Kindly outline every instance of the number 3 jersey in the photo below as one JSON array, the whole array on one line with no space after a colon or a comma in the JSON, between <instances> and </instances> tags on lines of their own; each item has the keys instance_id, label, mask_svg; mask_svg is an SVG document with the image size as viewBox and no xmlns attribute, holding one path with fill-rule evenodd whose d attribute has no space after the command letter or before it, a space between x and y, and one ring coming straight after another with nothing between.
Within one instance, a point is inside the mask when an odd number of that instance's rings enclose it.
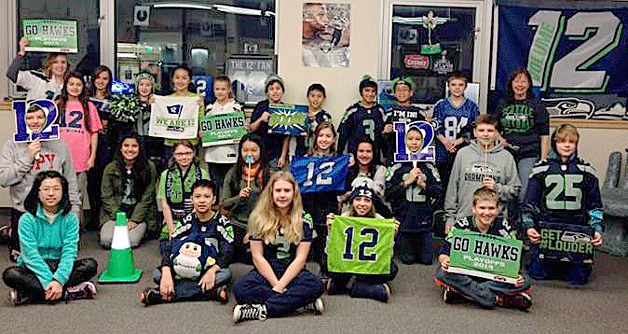
<instances>
[{"instance_id":1,"label":"number 3 jersey","mask_svg":"<svg viewBox=\"0 0 628 334\"><path fill-rule=\"evenodd\" d=\"M233 244L233 228L228 219L216 212L209 221L201 222L195 213L188 214L182 221L182 226L177 229L173 234L171 243L166 246L162 260L162 266L171 266L177 279L186 278L186 279L197 280L210 267L215 264L222 268L228 268L232 254Z\"/></svg>"},{"instance_id":2,"label":"number 3 jersey","mask_svg":"<svg viewBox=\"0 0 628 334\"><path fill-rule=\"evenodd\" d=\"M366 108L358 102L347 109L338 129L339 134L338 149L338 153L344 153L347 145L347 153L356 153L359 142L365 138L369 139L378 145L383 145L382 136L382 132L384 128L385 114L383 107L376 103L370 108ZM374 157L379 157L379 149L375 148Z\"/></svg>"},{"instance_id":3,"label":"number 3 jersey","mask_svg":"<svg viewBox=\"0 0 628 334\"><path fill-rule=\"evenodd\" d=\"M263 251L264 257L269 263L275 272L276 273L283 273L295 258L299 244L292 243L285 238L284 233L284 229L280 228L274 243L269 244L265 244L261 236L255 235L251 235L251 240L256 241L261 241L263 245ZM303 236L299 242L311 242L313 238L313 225L312 220L309 214L304 213L302 218L303 228Z\"/></svg>"},{"instance_id":4,"label":"number 3 jersey","mask_svg":"<svg viewBox=\"0 0 628 334\"><path fill-rule=\"evenodd\" d=\"M533 227L536 221L581 225L590 225L596 232L602 232L604 228L603 221L603 210L596 171L588 164L573 154L565 164L560 159L555 152L555 145L553 142L549 159L537 163L534 167L530 176L528 187L523 205L523 224L525 228Z\"/></svg>"},{"instance_id":5,"label":"number 3 jersey","mask_svg":"<svg viewBox=\"0 0 628 334\"><path fill-rule=\"evenodd\" d=\"M393 215L401 224L399 230L401 232L426 232L432 230L432 218L435 205L434 201L442 199L444 192L437 169L430 163L418 163L417 167L421 169L422 177L426 184L425 189L419 186L415 181L408 187L404 187L404 182L408 178L413 167L413 163L409 162L394 164L389 170L386 185L386 195L392 206Z\"/></svg>"}]
</instances>

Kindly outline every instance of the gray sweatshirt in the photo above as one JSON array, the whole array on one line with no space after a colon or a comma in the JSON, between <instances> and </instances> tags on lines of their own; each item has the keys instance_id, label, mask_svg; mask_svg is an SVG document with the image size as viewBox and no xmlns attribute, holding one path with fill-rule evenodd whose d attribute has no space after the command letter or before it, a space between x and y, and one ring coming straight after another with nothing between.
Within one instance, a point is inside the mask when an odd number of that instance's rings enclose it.
<instances>
[{"instance_id":1,"label":"gray sweatshirt","mask_svg":"<svg viewBox=\"0 0 628 334\"><path fill-rule=\"evenodd\" d=\"M469 146L462 148L457 154L451 172L444 205L447 221L447 226L453 226L457 219L472 215L473 193L483 186L482 179L486 176L493 178L496 182L495 190L499 193L501 208L505 208L506 202L517 198L521 188L521 183L518 176L516 164L511 154L503 148L502 143L497 143L489 151L487 157L484 150L477 146L476 141L472 141Z\"/></svg>"},{"instance_id":2,"label":"gray sweatshirt","mask_svg":"<svg viewBox=\"0 0 628 334\"><path fill-rule=\"evenodd\" d=\"M65 176L68 181L69 191L69 198L72 205L72 210L77 214L80 210L81 200L78 196L76 176L69 149L64 141L59 139L51 141L41 141L42 149L38 160L28 154L27 149L28 143L16 143L11 140L7 141L4 146L0 158L0 186L5 187L10 187L10 197L14 209L24 212L24 201L31 189L36 175L41 171L54 170Z\"/></svg>"}]
</instances>

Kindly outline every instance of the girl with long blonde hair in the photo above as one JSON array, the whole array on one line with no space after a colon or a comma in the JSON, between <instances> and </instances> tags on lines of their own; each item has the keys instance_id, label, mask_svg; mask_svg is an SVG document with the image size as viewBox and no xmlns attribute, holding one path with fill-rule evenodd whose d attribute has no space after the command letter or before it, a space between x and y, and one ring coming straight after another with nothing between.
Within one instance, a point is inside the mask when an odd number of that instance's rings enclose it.
<instances>
[{"instance_id":1,"label":"girl with long blonde hair","mask_svg":"<svg viewBox=\"0 0 628 334\"><path fill-rule=\"evenodd\" d=\"M292 174L285 172L276 172L271 178L249 218L250 247L255 268L236 282L232 290L238 304L234 308L233 318L235 322L250 320L264 320L268 317L275 317L290 314L301 308L321 313L325 307L320 297L324 291L320 279L304 268L312 242L312 222L310 216L304 213L299 188Z\"/></svg>"}]
</instances>

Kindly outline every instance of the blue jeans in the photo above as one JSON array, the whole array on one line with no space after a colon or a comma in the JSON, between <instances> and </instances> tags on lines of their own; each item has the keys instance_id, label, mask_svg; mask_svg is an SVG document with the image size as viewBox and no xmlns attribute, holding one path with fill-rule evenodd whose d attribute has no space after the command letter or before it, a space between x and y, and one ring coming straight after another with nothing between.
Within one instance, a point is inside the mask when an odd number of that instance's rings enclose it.
<instances>
[{"instance_id":1,"label":"blue jeans","mask_svg":"<svg viewBox=\"0 0 628 334\"><path fill-rule=\"evenodd\" d=\"M524 277L524 283L520 288L512 284L505 283L488 280L484 281L467 275L459 274L452 274L445 271L439 265L436 270L436 278L448 285L454 288L466 298L476 303L481 307L486 308L494 308L497 302L497 296L509 295L527 290L531 285L530 279Z\"/></svg>"},{"instance_id":2,"label":"blue jeans","mask_svg":"<svg viewBox=\"0 0 628 334\"><path fill-rule=\"evenodd\" d=\"M547 261L542 261L538 259L539 250L536 245L532 245L531 250L529 272L530 277L536 280L557 279L566 280L569 285L584 285L588 283L592 270L592 265L581 263L571 263Z\"/></svg>"},{"instance_id":3,"label":"blue jeans","mask_svg":"<svg viewBox=\"0 0 628 334\"><path fill-rule=\"evenodd\" d=\"M268 282L258 271L254 269L237 280L233 288L233 293L238 304L266 304L267 317L276 317L290 314L294 312L298 309L312 303L323 294L324 290L320 278L303 269L292 281L287 287L287 290L281 294L274 291L272 286Z\"/></svg>"},{"instance_id":4,"label":"blue jeans","mask_svg":"<svg viewBox=\"0 0 628 334\"><path fill-rule=\"evenodd\" d=\"M197 280L183 279L174 279L175 299L176 301L191 300L206 300L206 292L204 293L199 285ZM214 290L224 285L226 285L231 281L232 274L229 268L222 268L217 271L215 277ZM161 271L158 267L154 272L154 282L159 286L161 279Z\"/></svg>"},{"instance_id":5,"label":"blue jeans","mask_svg":"<svg viewBox=\"0 0 628 334\"><path fill-rule=\"evenodd\" d=\"M529 177L531 173L534 166L538 160L537 158L522 158L517 161L517 166L519 177L521 181L522 186L521 191L519 195L519 203L522 203L525 198L525 196L527 189Z\"/></svg>"},{"instance_id":6,"label":"blue jeans","mask_svg":"<svg viewBox=\"0 0 628 334\"><path fill-rule=\"evenodd\" d=\"M428 265L432 264L434 256L433 253L433 232L400 232L397 244L398 248L398 256L402 263L408 265L418 263Z\"/></svg>"},{"instance_id":7,"label":"blue jeans","mask_svg":"<svg viewBox=\"0 0 628 334\"><path fill-rule=\"evenodd\" d=\"M398 267L394 261L391 261L391 271L389 274L375 275L336 273L328 273L331 280L331 289L327 292L331 295L336 294L343 294L348 293L350 297L359 298L366 298L385 301L387 297L383 284L391 281L395 278L398 271Z\"/></svg>"}]
</instances>

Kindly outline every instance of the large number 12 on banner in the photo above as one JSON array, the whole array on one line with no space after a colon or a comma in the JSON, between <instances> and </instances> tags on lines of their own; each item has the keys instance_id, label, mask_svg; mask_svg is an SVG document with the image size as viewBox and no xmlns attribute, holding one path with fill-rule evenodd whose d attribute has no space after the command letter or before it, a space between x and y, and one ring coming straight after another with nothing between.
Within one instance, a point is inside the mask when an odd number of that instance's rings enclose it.
<instances>
[{"instance_id":1,"label":"large number 12 on banner","mask_svg":"<svg viewBox=\"0 0 628 334\"><path fill-rule=\"evenodd\" d=\"M393 219L379 219L335 216L333 221L330 239L328 245L328 268L329 272L363 274L389 274L391 269L391 262L394 242L395 226Z\"/></svg>"},{"instance_id":2,"label":"large number 12 on banner","mask_svg":"<svg viewBox=\"0 0 628 334\"><path fill-rule=\"evenodd\" d=\"M337 191L343 191L345 187L345 183L350 157L349 155L341 155L343 156L325 157L294 157L291 163L291 171L297 182L302 193L326 192Z\"/></svg>"}]
</instances>

